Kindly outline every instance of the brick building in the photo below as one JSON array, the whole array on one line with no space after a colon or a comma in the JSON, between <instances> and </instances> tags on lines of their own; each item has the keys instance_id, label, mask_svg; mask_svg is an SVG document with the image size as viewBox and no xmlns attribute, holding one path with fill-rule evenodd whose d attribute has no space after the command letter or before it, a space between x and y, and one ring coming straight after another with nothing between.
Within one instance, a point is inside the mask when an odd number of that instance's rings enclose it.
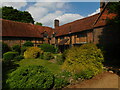
<instances>
[{"instance_id":1,"label":"brick building","mask_svg":"<svg viewBox=\"0 0 120 90\"><path fill-rule=\"evenodd\" d=\"M61 50L62 51L67 48L72 46L81 45L81 44L93 42L93 43L97 44L101 43L103 45L112 43L107 41L111 41L111 38L110 38L112 34L110 33L109 33L103 37L103 32L109 30L113 30L109 28L110 26L109 24L108 26L106 19L111 19L115 16L117 15L113 14L109 14L107 8L107 6L110 4L108 3L101 2L100 9L100 13L78 20L77 20L73 22L68 23L61 26L59 26L59 20L55 20L55 27L54 29L47 27L40 26L31 24L24 23L7 20L0 19L2 20L2 38L3 42L7 43L11 46L14 44L22 44L26 41L31 41L36 45L38 45L44 43L49 43L55 45L57 45ZM113 41L115 41L114 39ZM106 37L108 38L105 38ZM117 40L116 41L117 43Z\"/></svg>"},{"instance_id":2,"label":"brick building","mask_svg":"<svg viewBox=\"0 0 120 90\"><path fill-rule=\"evenodd\" d=\"M56 43L60 49L61 48L63 50L71 46L82 45L80 44L88 43L92 43L90 42L97 44L106 45L104 44L108 44L112 43L110 42L115 40L110 40L112 39L112 37L111 39L112 35L113 34L108 32L105 36L106 36L108 37L104 37L102 36L104 31L106 31L110 29L112 32L113 30L109 24L108 26L107 19L111 19L115 17L113 16L117 16L116 15L112 13L113 14L108 13L107 7L109 4L110 3L101 2L100 13L96 14L92 16L87 17L79 20L77 20L73 22L71 22L61 26L59 26L59 21L57 20L55 20L55 29L54 33L56 34ZM118 41L117 39L116 42Z\"/></svg>"},{"instance_id":3,"label":"brick building","mask_svg":"<svg viewBox=\"0 0 120 90\"><path fill-rule=\"evenodd\" d=\"M18 22L7 20L2 19L0 20L2 23L2 40L3 42L8 44L10 46L14 46L12 45L17 44L22 45L24 42L29 41L33 42L35 44L33 45L38 45L44 43L49 43L49 41L46 36L44 35L46 34L51 35L51 34L53 30L52 28L40 26L39 25L35 25L27 23ZM46 37L46 38L42 38L45 37Z\"/></svg>"}]
</instances>

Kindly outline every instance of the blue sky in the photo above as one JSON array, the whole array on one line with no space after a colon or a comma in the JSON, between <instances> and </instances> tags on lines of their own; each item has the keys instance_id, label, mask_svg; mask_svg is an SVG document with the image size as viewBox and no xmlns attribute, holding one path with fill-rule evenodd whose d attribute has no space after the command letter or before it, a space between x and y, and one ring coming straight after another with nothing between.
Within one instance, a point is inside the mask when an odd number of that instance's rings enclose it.
<instances>
[{"instance_id":1,"label":"blue sky","mask_svg":"<svg viewBox=\"0 0 120 90\"><path fill-rule=\"evenodd\" d=\"M60 21L60 25L62 25L79 19L93 15L97 13L99 13L99 11L100 3L98 2L7 2L2 4L4 5L2 6L13 6L13 7L22 11L27 11L31 13L29 14L31 14L35 21L35 22L39 22L43 23L44 27L45 26L53 27L54 19L59 19Z\"/></svg>"},{"instance_id":2,"label":"blue sky","mask_svg":"<svg viewBox=\"0 0 120 90\"><path fill-rule=\"evenodd\" d=\"M88 16L87 15L92 13L96 11L96 8L97 10L100 6L100 3L98 2L72 2L74 3L70 3L73 8L71 9L73 10L69 10L73 13L78 13L84 16Z\"/></svg>"}]
</instances>

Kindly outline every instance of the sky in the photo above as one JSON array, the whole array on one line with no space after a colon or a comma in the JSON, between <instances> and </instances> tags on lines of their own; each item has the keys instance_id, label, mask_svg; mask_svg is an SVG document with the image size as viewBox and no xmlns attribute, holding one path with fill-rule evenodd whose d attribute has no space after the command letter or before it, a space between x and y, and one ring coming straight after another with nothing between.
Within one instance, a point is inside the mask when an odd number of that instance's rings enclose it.
<instances>
[{"instance_id":1,"label":"sky","mask_svg":"<svg viewBox=\"0 0 120 90\"><path fill-rule=\"evenodd\" d=\"M43 26L54 27L54 20L57 19L60 21L60 25L62 25L76 20L80 19L96 14L100 12L100 3L98 2L4 2L3 1L2 6L11 6L15 8L16 9L23 11L28 11L32 16L35 22L39 22L43 24Z\"/></svg>"}]
</instances>

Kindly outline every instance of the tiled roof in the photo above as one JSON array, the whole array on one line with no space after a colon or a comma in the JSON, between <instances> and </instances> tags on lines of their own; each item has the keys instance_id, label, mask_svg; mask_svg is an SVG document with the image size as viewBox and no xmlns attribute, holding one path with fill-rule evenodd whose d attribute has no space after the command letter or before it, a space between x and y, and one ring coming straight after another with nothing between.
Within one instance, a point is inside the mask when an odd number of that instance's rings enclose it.
<instances>
[{"instance_id":1,"label":"tiled roof","mask_svg":"<svg viewBox=\"0 0 120 90\"><path fill-rule=\"evenodd\" d=\"M67 35L70 33L74 33L83 31L93 29L93 27L105 26L107 24L106 20L107 18L111 19L115 16L117 15L113 14L109 14L107 10L106 9L105 7L102 12L94 15L92 16L91 16L81 19L65 24L56 28L55 29L55 30L49 27L42 26L30 24L28 23L24 23L12 21L8 20L0 19L1 22L2 20L2 36L9 36L24 37L32 37L41 38L43 37L42 33L46 31L47 32L49 37L50 37L54 30L56 32L56 36L60 36Z\"/></svg>"},{"instance_id":2,"label":"tiled roof","mask_svg":"<svg viewBox=\"0 0 120 90\"><path fill-rule=\"evenodd\" d=\"M57 27L55 30L57 34L56 36L66 35L69 34L69 30L71 33L80 32L86 30L92 29L93 28L93 24L99 15L100 14L96 14L96 15L91 16L78 20L75 21L61 26Z\"/></svg>"},{"instance_id":3,"label":"tiled roof","mask_svg":"<svg viewBox=\"0 0 120 90\"><path fill-rule=\"evenodd\" d=\"M2 36L7 36L22 37L31 37L42 38L43 36L41 33L45 32L44 31L48 32L49 35L52 34L53 29L51 28L42 26L30 24L31 23L25 23L13 21L8 20L0 19L1 22L2 20Z\"/></svg>"}]
</instances>

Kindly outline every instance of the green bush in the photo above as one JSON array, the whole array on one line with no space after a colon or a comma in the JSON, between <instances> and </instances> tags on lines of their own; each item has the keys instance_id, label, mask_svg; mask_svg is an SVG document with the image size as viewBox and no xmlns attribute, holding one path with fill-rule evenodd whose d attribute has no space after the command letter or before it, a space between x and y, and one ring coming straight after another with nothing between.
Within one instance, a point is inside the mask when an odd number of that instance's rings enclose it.
<instances>
[{"instance_id":1,"label":"green bush","mask_svg":"<svg viewBox=\"0 0 120 90\"><path fill-rule=\"evenodd\" d=\"M21 55L18 56L17 55L14 59L15 61L19 61L25 58Z\"/></svg>"},{"instance_id":2,"label":"green bush","mask_svg":"<svg viewBox=\"0 0 120 90\"><path fill-rule=\"evenodd\" d=\"M27 59L34 59L40 56L43 52L40 48L36 47L29 47L24 53L24 58Z\"/></svg>"},{"instance_id":3,"label":"green bush","mask_svg":"<svg viewBox=\"0 0 120 90\"><path fill-rule=\"evenodd\" d=\"M21 49L21 55L24 55L24 52L28 49L26 48L30 48L28 47L22 46Z\"/></svg>"},{"instance_id":4,"label":"green bush","mask_svg":"<svg viewBox=\"0 0 120 90\"><path fill-rule=\"evenodd\" d=\"M102 62L104 61L103 55L100 49L97 48L96 45L89 43L91 44L85 44L79 47L72 47L71 49L67 50L66 55L66 59L62 66L62 69L65 70L66 70L72 73L80 73L82 71L90 69L93 73L93 75L95 75L102 71L103 70L103 66Z\"/></svg>"},{"instance_id":5,"label":"green bush","mask_svg":"<svg viewBox=\"0 0 120 90\"><path fill-rule=\"evenodd\" d=\"M30 89L34 88L45 89L43 88L48 89L50 89L53 85L53 80L54 82L53 78L54 80L52 73L47 70L47 69L42 66L39 66L34 65L30 66L20 67L18 69L14 71L10 74L9 75L7 81L6 79L6 83L8 87L5 88L12 88L10 89L15 88L32 88Z\"/></svg>"},{"instance_id":6,"label":"green bush","mask_svg":"<svg viewBox=\"0 0 120 90\"><path fill-rule=\"evenodd\" d=\"M89 79L93 77L94 75L93 76L93 71L89 70L84 70L79 73L77 73L73 76L75 77L73 78L77 80L78 78L85 79Z\"/></svg>"},{"instance_id":7,"label":"green bush","mask_svg":"<svg viewBox=\"0 0 120 90\"><path fill-rule=\"evenodd\" d=\"M55 78L54 83L54 88L61 88L69 84L69 78L73 75L71 73L66 71L63 71L59 73L54 75Z\"/></svg>"},{"instance_id":8,"label":"green bush","mask_svg":"<svg viewBox=\"0 0 120 90\"><path fill-rule=\"evenodd\" d=\"M42 53L39 57L40 59L44 59L44 53Z\"/></svg>"},{"instance_id":9,"label":"green bush","mask_svg":"<svg viewBox=\"0 0 120 90\"><path fill-rule=\"evenodd\" d=\"M28 47L33 47L34 45L31 41L27 41L21 46Z\"/></svg>"},{"instance_id":10,"label":"green bush","mask_svg":"<svg viewBox=\"0 0 120 90\"><path fill-rule=\"evenodd\" d=\"M18 52L14 52L10 51L12 52L7 52L3 54L3 57L4 63L9 64L11 61L12 60L18 55L20 54Z\"/></svg>"},{"instance_id":11,"label":"green bush","mask_svg":"<svg viewBox=\"0 0 120 90\"><path fill-rule=\"evenodd\" d=\"M13 45L12 48L13 51L21 53L20 52L21 50L20 45Z\"/></svg>"},{"instance_id":12,"label":"green bush","mask_svg":"<svg viewBox=\"0 0 120 90\"><path fill-rule=\"evenodd\" d=\"M43 57L44 60L48 60L53 59L53 56L51 52L44 52Z\"/></svg>"},{"instance_id":13,"label":"green bush","mask_svg":"<svg viewBox=\"0 0 120 90\"><path fill-rule=\"evenodd\" d=\"M11 49L7 44L2 42L2 54L3 54L11 50Z\"/></svg>"},{"instance_id":14,"label":"green bush","mask_svg":"<svg viewBox=\"0 0 120 90\"><path fill-rule=\"evenodd\" d=\"M53 45L47 44L42 44L39 46L44 52L48 52L55 53L57 52L57 47L56 49Z\"/></svg>"},{"instance_id":15,"label":"green bush","mask_svg":"<svg viewBox=\"0 0 120 90\"><path fill-rule=\"evenodd\" d=\"M69 82L63 78L60 78L56 77L54 81L54 88L62 88L67 85L69 84Z\"/></svg>"},{"instance_id":16,"label":"green bush","mask_svg":"<svg viewBox=\"0 0 120 90\"><path fill-rule=\"evenodd\" d=\"M61 54L57 54L55 57L56 62L57 60L57 64L63 65L62 64L64 63L64 59L63 54L59 53Z\"/></svg>"}]
</instances>

